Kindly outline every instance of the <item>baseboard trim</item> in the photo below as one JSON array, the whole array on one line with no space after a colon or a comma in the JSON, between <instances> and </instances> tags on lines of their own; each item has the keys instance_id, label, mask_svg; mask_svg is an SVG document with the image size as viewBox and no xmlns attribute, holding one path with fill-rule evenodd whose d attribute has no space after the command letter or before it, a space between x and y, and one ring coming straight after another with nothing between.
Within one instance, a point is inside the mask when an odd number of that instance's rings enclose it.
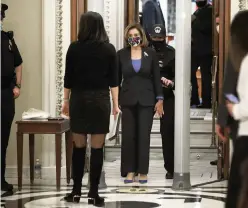
<instances>
[{"instance_id":1,"label":"baseboard trim","mask_svg":"<svg viewBox=\"0 0 248 208\"><path fill-rule=\"evenodd\" d=\"M42 177L42 179L56 179L56 168L55 166L53 167L42 167L41 173ZM7 166L6 169L6 178L13 178L17 179L17 167L13 166ZM23 179L29 179L30 177L30 167L26 166L24 166L23 169L23 176L22 174ZM66 167L64 166L62 167L61 168L61 179L66 179Z\"/></svg>"}]
</instances>

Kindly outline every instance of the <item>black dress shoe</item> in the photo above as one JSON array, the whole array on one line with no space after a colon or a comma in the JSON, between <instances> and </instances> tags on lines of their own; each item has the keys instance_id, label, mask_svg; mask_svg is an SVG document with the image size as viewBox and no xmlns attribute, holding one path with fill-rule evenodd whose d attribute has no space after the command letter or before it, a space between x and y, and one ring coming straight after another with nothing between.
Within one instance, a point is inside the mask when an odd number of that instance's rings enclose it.
<instances>
[{"instance_id":1,"label":"black dress shoe","mask_svg":"<svg viewBox=\"0 0 248 208\"><path fill-rule=\"evenodd\" d=\"M173 174L168 172L167 174L166 172L166 179L173 179L174 175L173 177Z\"/></svg>"},{"instance_id":2,"label":"black dress shoe","mask_svg":"<svg viewBox=\"0 0 248 208\"><path fill-rule=\"evenodd\" d=\"M1 185L1 191L12 191L13 189L13 185L8 183L5 181L3 181Z\"/></svg>"},{"instance_id":3,"label":"black dress shoe","mask_svg":"<svg viewBox=\"0 0 248 208\"><path fill-rule=\"evenodd\" d=\"M105 203L105 202L104 198L100 197L97 193L97 195L89 193L88 196L88 204L90 204L97 207L104 207Z\"/></svg>"},{"instance_id":4,"label":"black dress shoe","mask_svg":"<svg viewBox=\"0 0 248 208\"><path fill-rule=\"evenodd\" d=\"M210 164L214 166L216 166L218 164L218 160L213 160L215 161L211 161Z\"/></svg>"},{"instance_id":5,"label":"black dress shoe","mask_svg":"<svg viewBox=\"0 0 248 208\"><path fill-rule=\"evenodd\" d=\"M71 193L66 195L64 198L65 201L68 202L75 203L79 203L80 202L81 194L82 193L78 193L72 192Z\"/></svg>"}]
</instances>

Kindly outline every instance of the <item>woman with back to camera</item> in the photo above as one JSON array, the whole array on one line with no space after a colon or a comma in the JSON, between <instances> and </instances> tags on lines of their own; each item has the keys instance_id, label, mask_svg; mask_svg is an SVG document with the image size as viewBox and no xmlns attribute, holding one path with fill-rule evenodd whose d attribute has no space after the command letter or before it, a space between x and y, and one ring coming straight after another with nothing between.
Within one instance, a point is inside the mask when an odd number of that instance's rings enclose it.
<instances>
[{"instance_id":1,"label":"woman with back to camera","mask_svg":"<svg viewBox=\"0 0 248 208\"><path fill-rule=\"evenodd\" d=\"M113 113L116 114L119 112L118 103L118 90L119 81L117 65L117 58L115 48L109 41L101 15L95 12L87 12L81 16L78 36L78 40L72 43L69 47L66 58L66 67L64 81L64 101L62 113L70 117L71 130L74 144L72 160L73 174L73 179L74 183L72 192L65 197L65 201L78 203L80 201L82 182L84 171L87 138L87 134L91 134L90 180L90 189L88 195L88 203L97 206L104 206L104 199L98 196L98 187L103 164L103 147L105 140L105 135L109 132L110 112L110 98L109 89L110 87L113 100Z\"/></svg>"},{"instance_id":2,"label":"woman with back to camera","mask_svg":"<svg viewBox=\"0 0 248 208\"><path fill-rule=\"evenodd\" d=\"M247 39L248 35L248 26L247 22L248 18L248 11L246 10L237 14L233 20L230 31L231 31L230 58L235 69L239 72L238 84L237 85L238 99L233 95L226 95L227 103L227 107L230 114L234 119L239 121L237 139L235 143L232 162L231 166L230 175L228 186L228 191L226 203L226 208L236 208L238 205L238 197L240 194L242 184L240 171L243 163L248 157L248 92L248 80L247 82L248 74L248 43Z\"/></svg>"},{"instance_id":3,"label":"woman with back to camera","mask_svg":"<svg viewBox=\"0 0 248 208\"><path fill-rule=\"evenodd\" d=\"M147 176L149 168L149 158L150 136L153 120L154 110L161 117L163 113L163 95L160 77L160 71L155 51L147 46L147 40L144 32L142 28L139 24L130 24L125 30L125 35L126 47L117 52L118 58L118 63L120 79L120 84L122 81L122 87L120 97L120 103L122 111L122 134L121 157L121 175L126 176L125 183L132 183L136 174L139 174L139 183L147 183Z\"/></svg>"}]
</instances>

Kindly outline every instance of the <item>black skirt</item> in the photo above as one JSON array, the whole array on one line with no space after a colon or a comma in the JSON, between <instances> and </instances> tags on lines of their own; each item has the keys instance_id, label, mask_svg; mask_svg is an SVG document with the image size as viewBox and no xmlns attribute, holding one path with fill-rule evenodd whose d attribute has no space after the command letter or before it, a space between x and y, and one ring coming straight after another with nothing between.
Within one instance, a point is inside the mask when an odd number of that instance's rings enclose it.
<instances>
[{"instance_id":1,"label":"black skirt","mask_svg":"<svg viewBox=\"0 0 248 208\"><path fill-rule=\"evenodd\" d=\"M84 134L105 134L109 133L110 114L111 108L109 91L105 90L103 91L99 90L91 91L80 91L72 90L70 100L70 110L69 108L71 130L73 133Z\"/></svg>"}]
</instances>

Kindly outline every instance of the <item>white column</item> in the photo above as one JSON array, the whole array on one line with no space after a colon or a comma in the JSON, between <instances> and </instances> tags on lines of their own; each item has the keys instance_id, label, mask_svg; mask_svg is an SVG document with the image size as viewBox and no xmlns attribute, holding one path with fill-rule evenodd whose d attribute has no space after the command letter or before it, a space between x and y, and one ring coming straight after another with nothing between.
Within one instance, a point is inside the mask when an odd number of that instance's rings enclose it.
<instances>
[{"instance_id":1,"label":"white column","mask_svg":"<svg viewBox=\"0 0 248 208\"><path fill-rule=\"evenodd\" d=\"M97 12L103 16L104 14L104 0L88 0L87 3L87 11L92 11Z\"/></svg>"},{"instance_id":2,"label":"white column","mask_svg":"<svg viewBox=\"0 0 248 208\"><path fill-rule=\"evenodd\" d=\"M176 67L175 78L176 82L175 97L175 123L176 127L175 136L175 160L174 177L173 184L172 188L178 190L187 190L191 188L190 179L190 81L191 49L191 1L187 0L177 0L176 9Z\"/></svg>"},{"instance_id":3,"label":"white column","mask_svg":"<svg viewBox=\"0 0 248 208\"><path fill-rule=\"evenodd\" d=\"M42 71L43 69L42 78L42 98L43 110L50 113L52 116L56 116L56 59L55 61L56 53L56 1L44 0L42 2ZM41 161L43 169L54 165L55 157L54 158L55 150L55 140L49 136L44 136L43 141L42 153L42 157Z\"/></svg>"},{"instance_id":4,"label":"white column","mask_svg":"<svg viewBox=\"0 0 248 208\"><path fill-rule=\"evenodd\" d=\"M70 43L70 1L66 0L42 0L42 71L42 100L43 110L47 111L53 116L58 115L58 111L60 107L62 102L63 80L64 70L65 56L68 46ZM42 178L55 178L55 142L54 135L46 135L43 137L42 150L42 157L41 161L42 165ZM65 163L65 158L64 143L63 141L62 165L66 164ZM65 171L62 171L62 177L66 176L65 175Z\"/></svg>"},{"instance_id":5,"label":"white column","mask_svg":"<svg viewBox=\"0 0 248 208\"><path fill-rule=\"evenodd\" d=\"M104 0L104 20L107 33L110 39L110 41L116 48L117 51L123 47L124 37L124 0L117 0L119 1L113 0Z\"/></svg>"},{"instance_id":6,"label":"white column","mask_svg":"<svg viewBox=\"0 0 248 208\"><path fill-rule=\"evenodd\" d=\"M65 68L65 64L66 54L69 46L71 42L71 30L70 26L71 26L70 21L71 19L70 0L63 0L62 15L62 23L63 21L62 28L62 51L61 49L62 55L62 62L61 72L60 76L63 82L63 80ZM62 151L62 165L64 168L66 164L65 149L65 141L63 136ZM63 101L63 83L62 81L59 85L61 86L60 89L62 90L61 95L62 95L61 100L62 103ZM64 171L63 174L65 173Z\"/></svg>"}]
</instances>

